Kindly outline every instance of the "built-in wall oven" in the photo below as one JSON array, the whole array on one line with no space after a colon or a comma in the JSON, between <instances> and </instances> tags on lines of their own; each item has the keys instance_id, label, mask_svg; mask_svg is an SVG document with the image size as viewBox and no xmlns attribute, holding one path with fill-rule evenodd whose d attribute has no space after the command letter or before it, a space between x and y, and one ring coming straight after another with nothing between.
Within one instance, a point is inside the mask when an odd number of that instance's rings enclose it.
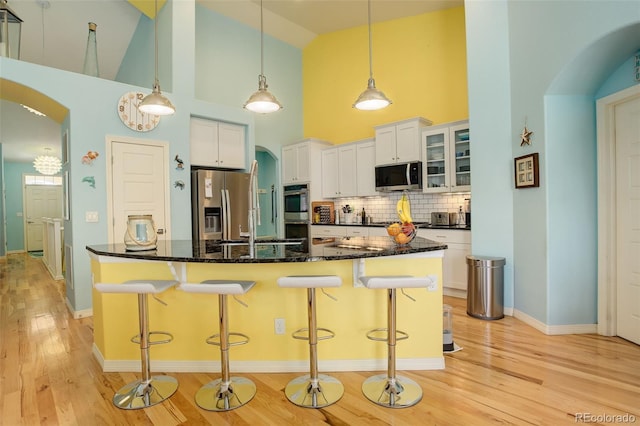
<instances>
[{"instance_id":1,"label":"built-in wall oven","mask_svg":"<svg viewBox=\"0 0 640 426\"><path fill-rule=\"evenodd\" d=\"M307 184L292 185L284 186L283 193L284 200L283 204L284 208L284 224L285 238L305 238L307 242L303 245L306 252L308 250L308 246L310 219L310 209L309 188Z\"/></svg>"}]
</instances>

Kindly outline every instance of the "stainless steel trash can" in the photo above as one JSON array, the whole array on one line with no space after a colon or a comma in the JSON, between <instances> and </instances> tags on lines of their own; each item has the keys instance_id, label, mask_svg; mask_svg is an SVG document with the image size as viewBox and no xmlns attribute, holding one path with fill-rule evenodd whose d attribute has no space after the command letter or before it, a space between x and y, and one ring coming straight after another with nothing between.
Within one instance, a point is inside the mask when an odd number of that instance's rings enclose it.
<instances>
[{"instance_id":1,"label":"stainless steel trash can","mask_svg":"<svg viewBox=\"0 0 640 426\"><path fill-rule=\"evenodd\" d=\"M503 309L504 279L504 271L505 259L500 257L478 256L467 256L468 281L467 296L467 314L473 317L486 320L496 320L504 317Z\"/></svg>"}]
</instances>

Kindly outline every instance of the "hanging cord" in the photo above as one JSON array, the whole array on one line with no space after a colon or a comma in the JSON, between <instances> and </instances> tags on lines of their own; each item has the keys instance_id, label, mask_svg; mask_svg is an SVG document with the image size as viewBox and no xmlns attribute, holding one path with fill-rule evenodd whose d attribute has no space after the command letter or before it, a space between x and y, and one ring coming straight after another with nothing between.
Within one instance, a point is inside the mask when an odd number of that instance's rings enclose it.
<instances>
[{"instance_id":1,"label":"hanging cord","mask_svg":"<svg viewBox=\"0 0 640 426\"><path fill-rule=\"evenodd\" d=\"M41 61L41 65L45 65L45 57L44 59L45 51L45 14L44 10L49 8L51 3L47 0L38 0L37 2L41 7L41 16L42 36L42 40Z\"/></svg>"},{"instance_id":2,"label":"hanging cord","mask_svg":"<svg viewBox=\"0 0 640 426\"><path fill-rule=\"evenodd\" d=\"M261 0L260 5L260 17L261 39L261 76L264 76L264 46L264 42L263 21L263 4L262 0Z\"/></svg>"},{"instance_id":3,"label":"hanging cord","mask_svg":"<svg viewBox=\"0 0 640 426\"><path fill-rule=\"evenodd\" d=\"M372 42L371 21L371 2L372 1L368 0L368 24L369 46L369 55L370 75L370 79L374 78L373 77L372 70Z\"/></svg>"}]
</instances>

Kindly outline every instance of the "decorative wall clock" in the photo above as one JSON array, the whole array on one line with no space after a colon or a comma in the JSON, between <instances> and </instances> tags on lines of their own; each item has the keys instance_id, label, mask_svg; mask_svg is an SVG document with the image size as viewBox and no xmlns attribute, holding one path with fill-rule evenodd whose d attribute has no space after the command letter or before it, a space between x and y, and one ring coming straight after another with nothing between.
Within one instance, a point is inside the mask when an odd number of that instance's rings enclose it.
<instances>
[{"instance_id":1,"label":"decorative wall clock","mask_svg":"<svg viewBox=\"0 0 640 426\"><path fill-rule=\"evenodd\" d=\"M141 132L146 132L155 128L158 124L160 120L160 117L156 115L146 114L138 110L138 105L145 96L142 92L127 92L119 98L117 111L120 118L126 126L133 130Z\"/></svg>"}]
</instances>

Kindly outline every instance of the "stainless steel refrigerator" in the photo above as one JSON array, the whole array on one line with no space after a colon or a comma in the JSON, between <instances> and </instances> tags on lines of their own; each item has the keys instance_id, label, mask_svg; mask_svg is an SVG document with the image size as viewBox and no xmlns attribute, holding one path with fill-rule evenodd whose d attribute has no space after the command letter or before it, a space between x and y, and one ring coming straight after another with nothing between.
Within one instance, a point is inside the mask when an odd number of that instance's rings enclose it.
<instances>
[{"instance_id":1,"label":"stainless steel refrigerator","mask_svg":"<svg viewBox=\"0 0 640 426\"><path fill-rule=\"evenodd\" d=\"M193 240L226 240L239 238L249 231L248 221L249 205L249 189L250 175L246 173L208 170L192 170L191 175L192 201L192 232Z\"/></svg>"}]
</instances>

